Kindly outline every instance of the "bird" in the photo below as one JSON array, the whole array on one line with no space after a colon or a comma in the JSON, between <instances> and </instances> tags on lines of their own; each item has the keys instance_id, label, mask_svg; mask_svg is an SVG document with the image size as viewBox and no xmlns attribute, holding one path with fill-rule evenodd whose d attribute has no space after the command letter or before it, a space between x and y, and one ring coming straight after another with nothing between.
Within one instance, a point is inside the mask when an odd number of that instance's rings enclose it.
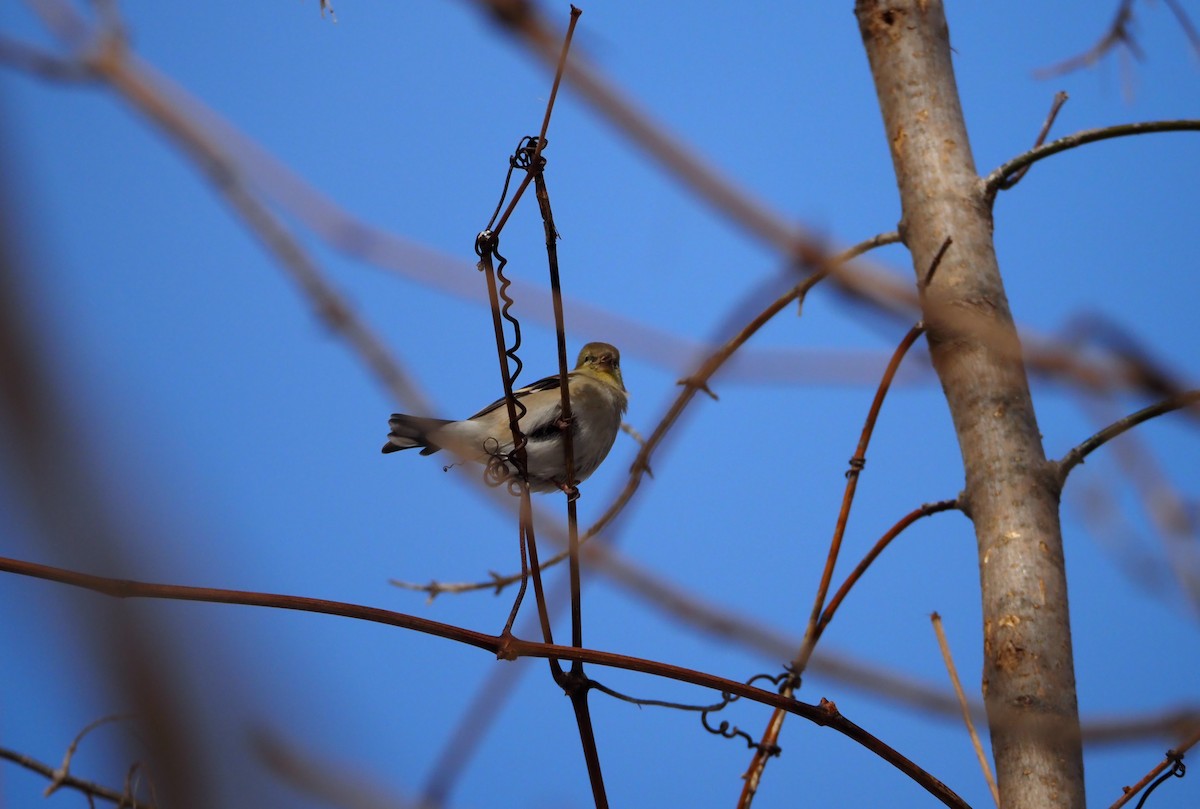
<instances>
[{"instance_id":1,"label":"bird","mask_svg":"<svg viewBox=\"0 0 1200 809\"><path fill-rule=\"evenodd\" d=\"M628 400L620 368L619 349L608 343L592 342L582 347L574 370L567 374L570 397L574 481L567 480L562 424L561 378L556 373L513 392L514 398L526 408L523 416L518 406L519 428L525 436L529 489L534 492L575 491L574 485L585 480L598 468L614 444ZM444 448L464 460L483 463L493 477L502 479L517 475L509 456L514 447L506 400L502 397L467 419L458 421L396 413L390 417L388 440L382 448L383 454L420 447L420 455L430 455Z\"/></svg>"}]
</instances>

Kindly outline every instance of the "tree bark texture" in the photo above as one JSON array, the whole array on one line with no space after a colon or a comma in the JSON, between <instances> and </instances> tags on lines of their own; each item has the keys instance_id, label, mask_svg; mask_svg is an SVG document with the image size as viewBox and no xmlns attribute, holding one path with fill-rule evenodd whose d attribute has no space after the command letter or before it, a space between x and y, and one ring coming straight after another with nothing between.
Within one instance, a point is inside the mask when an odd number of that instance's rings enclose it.
<instances>
[{"instance_id":1,"label":"tree bark texture","mask_svg":"<svg viewBox=\"0 0 1200 809\"><path fill-rule=\"evenodd\" d=\"M994 251L990 205L973 162L952 67L948 31L941 0L857 0L856 12L875 82L902 202L901 234L913 257L933 361L950 407L965 467L964 507L976 530L984 622L983 688L1003 809L1084 808L1083 771L1057 485L1043 450L1017 337ZM953 240L939 263L935 261L947 238Z\"/></svg>"}]
</instances>

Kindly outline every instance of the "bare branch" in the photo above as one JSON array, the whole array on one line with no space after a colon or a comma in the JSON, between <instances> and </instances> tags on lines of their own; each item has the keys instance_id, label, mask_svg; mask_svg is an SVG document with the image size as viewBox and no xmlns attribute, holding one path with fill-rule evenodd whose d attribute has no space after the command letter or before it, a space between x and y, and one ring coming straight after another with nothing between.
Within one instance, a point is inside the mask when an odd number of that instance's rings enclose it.
<instances>
[{"instance_id":1,"label":"bare branch","mask_svg":"<svg viewBox=\"0 0 1200 809\"><path fill-rule=\"evenodd\" d=\"M1090 143L1115 138L1163 132L1190 131L1200 131L1200 120L1185 119L1124 124L1077 132L1030 150L1006 162L982 179L986 195L991 199L1014 174L1025 169L1034 163L1058 153Z\"/></svg>"},{"instance_id":2,"label":"bare branch","mask_svg":"<svg viewBox=\"0 0 1200 809\"><path fill-rule=\"evenodd\" d=\"M897 346L881 378L864 424L855 453L851 458L843 498L824 567L802 642L788 669L788 676L780 692L790 696L799 685L801 677L820 637L821 615L843 539L860 474L866 463L866 451L884 400L901 361L915 342L925 331L924 324L918 323L910 329ZM777 708L769 721L746 772L743 776L744 784L738 805L742 809L750 806L767 763L776 748L784 717ZM924 278L930 278L951 242L948 238L929 268Z\"/></svg>"},{"instance_id":3,"label":"bare branch","mask_svg":"<svg viewBox=\"0 0 1200 809\"><path fill-rule=\"evenodd\" d=\"M1035 141L1033 148L1036 149L1044 144L1046 138L1061 108L1068 99L1068 95L1063 91L1059 91L1055 95L1051 108ZM1032 163L1017 171L1003 181L999 187L1003 190L1010 189L1018 183L1028 171Z\"/></svg>"},{"instance_id":4,"label":"bare branch","mask_svg":"<svg viewBox=\"0 0 1200 809\"><path fill-rule=\"evenodd\" d=\"M935 612L930 616L947 671L950 677L953 689L961 707L963 719L968 731L973 748L990 791L996 805L1001 806L999 791L973 721L968 701L962 686L945 633L940 615Z\"/></svg>"},{"instance_id":5,"label":"bare branch","mask_svg":"<svg viewBox=\"0 0 1200 809\"><path fill-rule=\"evenodd\" d=\"M85 780L69 774L63 774L60 778L58 771L51 766L31 757L0 746L0 759L7 760L49 779L53 788L64 787L76 790L92 798L96 797L129 809L154 809L154 804L141 801L126 792L120 791Z\"/></svg>"},{"instance_id":6,"label":"bare branch","mask_svg":"<svg viewBox=\"0 0 1200 809\"><path fill-rule=\"evenodd\" d=\"M1184 392L1142 409L1108 426L1068 452L1056 465L1057 482L1060 489L1071 471L1091 453L1109 441L1136 426L1157 416L1190 406L1200 400L1200 389Z\"/></svg>"},{"instance_id":7,"label":"bare branch","mask_svg":"<svg viewBox=\"0 0 1200 809\"><path fill-rule=\"evenodd\" d=\"M1134 785L1130 787L1125 787L1123 796L1113 803L1108 809L1119 809L1123 806L1137 794L1170 767L1175 767L1187 751L1200 742L1200 728L1198 728L1178 746L1168 751L1164 761L1154 767ZM1182 776L1182 771L1176 770L1177 774Z\"/></svg>"},{"instance_id":8,"label":"bare branch","mask_svg":"<svg viewBox=\"0 0 1200 809\"><path fill-rule=\"evenodd\" d=\"M776 693L699 671L652 660L596 650L494 636L401 613L344 602L278 594L140 582L98 576L1 557L0 572L8 572L79 587L117 598L150 598L245 605L319 613L367 621L421 632L508 656L570 660L633 671L674 680L738 696L803 717L816 724L829 727L859 743L914 780L945 805L967 809L967 804L945 785L885 743L841 715L831 703L815 706Z\"/></svg>"}]
</instances>

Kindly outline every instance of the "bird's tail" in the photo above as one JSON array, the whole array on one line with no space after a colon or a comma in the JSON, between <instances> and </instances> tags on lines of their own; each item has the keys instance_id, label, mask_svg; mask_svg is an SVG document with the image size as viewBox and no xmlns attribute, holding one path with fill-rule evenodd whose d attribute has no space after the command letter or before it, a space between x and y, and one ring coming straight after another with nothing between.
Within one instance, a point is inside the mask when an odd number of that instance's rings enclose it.
<instances>
[{"instance_id":1,"label":"bird's tail","mask_svg":"<svg viewBox=\"0 0 1200 809\"><path fill-rule=\"evenodd\" d=\"M448 420L413 416L402 414L393 414L389 420L390 431L387 442L382 448L383 454L411 448L420 447L422 456L438 452L442 448L431 441L430 434L448 423Z\"/></svg>"}]
</instances>

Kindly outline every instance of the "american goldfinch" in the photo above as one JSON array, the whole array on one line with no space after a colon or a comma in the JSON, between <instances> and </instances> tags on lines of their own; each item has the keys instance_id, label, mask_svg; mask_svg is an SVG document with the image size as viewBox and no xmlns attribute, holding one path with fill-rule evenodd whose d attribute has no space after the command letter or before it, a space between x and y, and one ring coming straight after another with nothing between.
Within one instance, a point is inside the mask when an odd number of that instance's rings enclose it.
<instances>
[{"instance_id":1,"label":"american goldfinch","mask_svg":"<svg viewBox=\"0 0 1200 809\"><path fill-rule=\"evenodd\" d=\"M620 369L619 351L609 343L593 342L582 347L575 369L568 374L575 483L587 479L599 466L613 445L628 401ZM461 458L491 466L497 462L515 476L514 465L503 460L514 447L508 412L503 397L466 420L456 421L397 414L390 416L388 441L381 450L385 453L418 447L425 456L445 448ZM518 406L519 426L527 439L527 468L531 491L544 492L569 489L560 419L562 408L559 376L554 374L514 392L514 396L527 410L522 416Z\"/></svg>"}]
</instances>

